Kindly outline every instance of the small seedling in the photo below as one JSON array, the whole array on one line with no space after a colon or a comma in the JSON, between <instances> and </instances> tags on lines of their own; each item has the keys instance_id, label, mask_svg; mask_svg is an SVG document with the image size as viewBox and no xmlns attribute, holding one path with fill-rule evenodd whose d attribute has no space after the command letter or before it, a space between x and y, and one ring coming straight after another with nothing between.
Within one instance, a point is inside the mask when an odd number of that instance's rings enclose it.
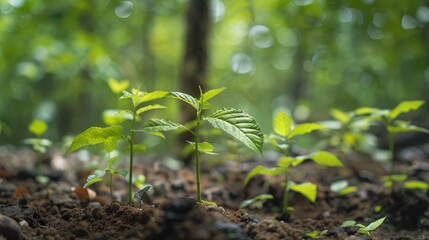
<instances>
[{"instance_id":1,"label":"small seedling","mask_svg":"<svg viewBox=\"0 0 429 240\"><path fill-rule=\"evenodd\" d=\"M129 153L129 168L128 175L129 179L128 184L128 203L131 204L132 200L133 172L133 165L134 155L136 151L146 151L146 145L140 144L136 144L135 141L136 123L141 120L140 115L145 112L150 110L166 108L166 107L158 104L148 105L141 107L139 106L143 103L165 97L169 93L162 91L144 92L134 88L131 92L123 91L123 94L120 98L120 100L126 99L130 99L132 103L132 107L130 109L122 110L117 113L117 118L112 122L118 124L123 122L126 120L131 120L131 126L128 134L123 134L123 128L117 125L113 125L105 128L97 127L90 127L75 138L66 153L67 154L89 145L93 145L103 143L108 146L110 153L114 143L116 147L116 141L123 140L128 143ZM118 171L112 168L113 164L117 159L116 157L112 158L109 158L109 172L112 173L125 174L124 170ZM152 131L149 133L159 136L163 134Z\"/></svg>"},{"instance_id":2,"label":"small seedling","mask_svg":"<svg viewBox=\"0 0 429 240\"><path fill-rule=\"evenodd\" d=\"M381 123L387 132L389 150L390 154L390 174L392 175L394 172L394 136L399 133L417 131L427 133L429 134L429 130L413 125L408 121L398 120L398 118L401 114L406 113L419 108L424 104L424 101L404 101L400 103L394 108L391 110L373 108L365 107L355 110L355 115L367 115L370 119Z\"/></svg>"},{"instance_id":3,"label":"small seedling","mask_svg":"<svg viewBox=\"0 0 429 240\"><path fill-rule=\"evenodd\" d=\"M270 194L261 194L251 199L245 200L244 201L240 203L240 208L245 208L255 203L262 203L269 199L273 199L273 196Z\"/></svg>"},{"instance_id":4,"label":"small seedling","mask_svg":"<svg viewBox=\"0 0 429 240\"><path fill-rule=\"evenodd\" d=\"M341 227L359 227L358 232L358 233L370 236L372 232L378 228L384 221L386 218L387 217L383 217L373 222L366 226L361 224L355 223L357 222L353 220L349 220L342 223Z\"/></svg>"},{"instance_id":5,"label":"small seedling","mask_svg":"<svg viewBox=\"0 0 429 240\"><path fill-rule=\"evenodd\" d=\"M295 125L291 117L287 114L283 112L279 112L275 117L273 122L273 126L275 134L268 138L268 142L284 155L277 162L277 167L270 168L260 165L257 166L248 173L245 179L245 184L247 184L251 178L257 175L268 175L273 176L280 175L284 175L284 185L283 206L282 210L284 214L290 211L288 200L288 193L290 190L300 193L312 202L315 202L317 193L317 185L313 183L307 182L297 184L289 180L289 174L290 168L298 165L309 158L321 166L338 167L342 166L341 161L334 155L325 151L316 152L308 155L293 157L290 154L290 146L294 137L306 134L316 130L325 129L325 127L317 123L306 123Z\"/></svg>"},{"instance_id":6,"label":"small seedling","mask_svg":"<svg viewBox=\"0 0 429 240\"><path fill-rule=\"evenodd\" d=\"M417 180L411 180L407 181L408 177L406 174L394 174L386 176L385 176L381 179L384 184L384 186L388 187L392 187L396 184L402 184L402 187L406 189L417 189L421 190L425 192L429 191L429 184L425 182Z\"/></svg>"},{"instance_id":7,"label":"small seedling","mask_svg":"<svg viewBox=\"0 0 429 240\"><path fill-rule=\"evenodd\" d=\"M190 141L188 142L194 150L197 188L197 203L208 203L202 200L201 188L200 165L200 153L213 154L214 146L207 142L200 142L200 126L204 121L208 121L215 128L220 129L234 137L249 148L258 153L262 153L263 135L259 127L254 118L241 110L238 109L228 108L219 109L206 117L203 116L203 111L208 109L212 106L208 101L223 91L225 88L214 89L203 93L200 87L200 98L198 99L185 93L177 92L170 92L169 96L173 98L178 99L187 103L193 107L196 111L196 115L195 128L192 130L181 124L162 119L151 119L145 124L142 130L148 132L170 131L180 129L185 129L191 133L194 137L194 141Z\"/></svg>"},{"instance_id":8,"label":"small seedling","mask_svg":"<svg viewBox=\"0 0 429 240\"><path fill-rule=\"evenodd\" d=\"M335 147L340 150L344 152L348 153L353 150L355 150L368 153L373 151L376 147L376 137L372 134L367 132L370 127L372 123L371 119L367 118L357 115L353 112L345 112L338 109L330 109L330 115L335 119L321 122L320 123L328 128L326 132L329 137L327 143L329 145Z\"/></svg>"},{"instance_id":9,"label":"small seedling","mask_svg":"<svg viewBox=\"0 0 429 240\"><path fill-rule=\"evenodd\" d=\"M357 187L355 186L349 186L349 182L346 180L340 180L335 182L334 182L330 185L330 189L332 192L336 192L339 196L343 196L353 192L357 191Z\"/></svg>"},{"instance_id":10,"label":"small seedling","mask_svg":"<svg viewBox=\"0 0 429 240\"><path fill-rule=\"evenodd\" d=\"M48 146L49 148L52 144L53 143L49 140L41 137L47 130L48 128L47 124L43 121L36 119L30 123L30 124L28 128L31 133L37 136L35 137L37 138L28 138L24 140L24 143L31 145L33 148L37 153L37 172L36 181L42 184L46 184L49 182L49 178L43 175L42 170L42 154L46 153Z\"/></svg>"}]
</instances>

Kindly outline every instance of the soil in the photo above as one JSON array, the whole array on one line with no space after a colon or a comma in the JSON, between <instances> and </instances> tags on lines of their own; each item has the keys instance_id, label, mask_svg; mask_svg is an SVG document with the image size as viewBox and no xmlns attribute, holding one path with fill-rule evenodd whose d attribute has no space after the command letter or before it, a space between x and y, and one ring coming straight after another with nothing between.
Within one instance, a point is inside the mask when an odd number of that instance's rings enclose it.
<instances>
[{"instance_id":1,"label":"soil","mask_svg":"<svg viewBox=\"0 0 429 240\"><path fill-rule=\"evenodd\" d=\"M247 172L256 164L275 165L271 157L247 162L225 161L220 166L206 164L203 160L202 179L203 198L217 203L217 206L195 204L196 188L194 169L182 168L165 156L136 159L134 175L144 174L152 188L140 203L127 204L127 181L118 175L113 179L114 201L110 201L109 190L105 183L98 183L88 187L96 192L96 197L89 195L86 189L81 188L90 172L87 167L94 157L80 153L64 158L58 153L47 154L43 160L44 174L52 180L44 186L35 181L35 156L31 150L0 147L0 235L0 239L186 239L311 239L305 235L316 230L320 232L326 230L324 235L314 239L388 239L395 240L418 239L429 239L429 194L421 190L405 190L399 187L387 188L380 181L380 176L386 175L385 166L372 160L368 156L349 154L340 157L346 167L340 168L322 168L309 161L291 170L291 180L298 182L310 181L318 185L317 201L313 204L299 194L290 193L290 204L294 209L290 214L282 215L279 210L282 193L282 177L258 176L252 179L247 186L242 185ZM410 156L400 161L398 170L409 169L411 179L429 182L429 165L426 157ZM384 223L369 236L358 233L357 227L340 227L345 220L354 220L365 225L384 216L388 217ZM346 179L354 186L358 187L358 191L342 196L329 190L331 182ZM245 209L238 208L241 202L262 193L272 194L275 198ZM2 221L2 216L10 217L19 223L20 237L16 237L12 227L7 232L6 220ZM377 213L374 208L382 208Z\"/></svg>"}]
</instances>

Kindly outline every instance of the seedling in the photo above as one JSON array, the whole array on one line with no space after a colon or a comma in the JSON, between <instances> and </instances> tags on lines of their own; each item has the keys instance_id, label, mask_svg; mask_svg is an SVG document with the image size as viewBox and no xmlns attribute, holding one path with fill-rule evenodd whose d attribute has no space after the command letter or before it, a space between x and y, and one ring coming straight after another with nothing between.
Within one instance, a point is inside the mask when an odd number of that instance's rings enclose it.
<instances>
[{"instance_id":1,"label":"seedling","mask_svg":"<svg viewBox=\"0 0 429 240\"><path fill-rule=\"evenodd\" d=\"M273 196L270 194L261 194L251 199L246 200L240 203L240 208L245 208L253 204L258 203L262 203L269 199L273 199Z\"/></svg>"},{"instance_id":2,"label":"seedling","mask_svg":"<svg viewBox=\"0 0 429 240\"><path fill-rule=\"evenodd\" d=\"M353 220L349 220L342 223L341 227L359 227L358 232L358 233L370 236L372 232L378 228L384 221L386 218L387 217L383 217L373 222L366 226L361 224L355 223L357 222Z\"/></svg>"},{"instance_id":3,"label":"seedling","mask_svg":"<svg viewBox=\"0 0 429 240\"><path fill-rule=\"evenodd\" d=\"M429 184L426 183L422 181L416 180L411 180L407 181L408 176L405 174L392 174L394 175L390 175L382 177L382 181L386 187L391 187L398 183L402 184L402 187L406 189L419 189L425 192L429 191Z\"/></svg>"},{"instance_id":4,"label":"seedling","mask_svg":"<svg viewBox=\"0 0 429 240\"><path fill-rule=\"evenodd\" d=\"M328 128L327 135L328 133L329 138L327 143L332 146L338 148L342 151L348 153L353 150L355 150L368 153L374 150L376 146L376 138L374 135L367 132L371 125L372 121L371 119L367 118L357 115L353 112L345 112L338 109L330 109L330 115L335 119L321 122L320 123Z\"/></svg>"},{"instance_id":5,"label":"seedling","mask_svg":"<svg viewBox=\"0 0 429 240\"><path fill-rule=\"evenodd\" d=\"M335 182L334 182L330 185L330 189L332 192L336 192L339 196L343 196L353 192L357 191L357 187L355 186L349 186L349 182L346 180L340 180Z\"/></svg>"},{"instance_id":6,"label":"seedling","mask_svg":"<svg viewBox=\"0 0 429 240\"><path fill-rule=\"evenodd\" d=\"M190 141L188 142L194 150L196 171L197 191L197 203L205 203L207 202L202 200L200 177L200 153L214 154L214 149L213 145L207 142L200 142L200 126L204 121L208 121L215 128L220 129L234 137L249 148L258 153L262 154L263 135L258 124L256 122L254 118L241 110L238 109L228 108L219 109L206 117L203 116L203 111L208 109L212 106L208 101L223 91L225 88L214 89L203 93L200 87L200 98L198 99L185 93L177 92L170 92L169 96L173 98L178 99L187 103L193 107L196 111L196 117L195 128L192 130L178 123L175 123L168 120L160 119L151 119L145 124L142 130L148 132L153 132L168 131L180 129L185 129L191 133L194 137L194 141Z\"/></svg>"},{"instance_id":7,"label":"seedling","mask_svg":"<svg viewBox=\"0 0 429 240\"><path fill-rule=\"evenodd\" d=\"M37 153L37 172L36 181L42 184L46 184L49 182L49 178L43 175L42 170L42 154L46 153L48 146L49 148L52 144L53 143L49 140L41 137L47 130L48 128L47 124L43 121L42 120L34 119L30 124L28 128L31 133L37 136L35 137L37 138L30 138L24 139L24 143L31 145L33 148Z\"/></svg>"},{"instance_id":8,"label":"seedling","mask_svg":"<svg viewBox=\"0 0 429 240\"><path fill-rule=\"evenodd\" d=\"M245 179L245 184L247 184L251 178L257 175L268 175L273 176L280 175L284 175L284 191L282 212L286 213L292 210L289 206L288 201L288 193L290 190L300 193L312 202L315 202L317 193L317 185L313 183L307 182L297 184L289 180L289 174L290 168L298 165L309 158L321 166L338 167L342 166L341 161L334 155L325 151L316 152L308 155L293 157L290 154L290 146L294 138L294 137L306 134L316 130L325 129L325 127L317 123L306 123L295 125L292 118L287 114L283 112L279 112L275 117L273 122L273 126L275 134L268 138L268 142L284 155L277 162L277 167L270 168L260 165L257 166L248 173Z\"/></svg>"},{"instance_id":9,"label":"seedling","mask_svg":"<svg viewBox=\"0 0 429 240\"><path fill-rule=\"evenodd\" d=\"M129 151L129 168L128 175L129 179L128 184L128 203L131 204L132 200L133 172L133 165L134 155L136 151L146 151L146 146L142 144L135 144L136 123L141 120L140 115L145 112L150 110L166 108L166 107L158 104L148 105L141 107L139 106L143 103L165 97L169 93L163 91L143 92L138 89L132 89L131 93L123 90L123 94L120 98L120 100L126 99L130 99L132 103L132 107L130 109L122 110L117 113L119 119L115 119L114 123L118 124L129 119L131 120L131 127L128 135L122 133L123 129L116 124L106 128L94 127L89 128L77 136L73 141L66 153L67 154L89 145L104 143L108 153L113 151L113 145L116 145L116 141L123 140L128 143ZM112 166L117 159L116 157L112 158L109 158L109 172L114 174L117 173L122 175L126 173L121 170L114 170ZM150 133L159 136L163 134L151 131ZM100 178L100 176L95 176L95 179Z\"/></svg>"},{"instance_id":10,"label":"seedling","mask_svg":"<svg viewBox=\"0 0 429 240\"><path fill-rule=\"evenodd\" d=\"M400 103L394 108L390 110L381 109L365 107L355 110L355 114L360 115L369 115L370 119L374 120L382 124L382 126L386 129L387 133L388 143L390 155L390 174L392 175L394 172L394 136L399 133L415 131L423 132L429 134L429 130L413 125L408 121L398 120L398 118L401 114L406 113L419 108L424 104L424 101L415 100L417 101L404 101Z\"/></svg>"}]
</instances>

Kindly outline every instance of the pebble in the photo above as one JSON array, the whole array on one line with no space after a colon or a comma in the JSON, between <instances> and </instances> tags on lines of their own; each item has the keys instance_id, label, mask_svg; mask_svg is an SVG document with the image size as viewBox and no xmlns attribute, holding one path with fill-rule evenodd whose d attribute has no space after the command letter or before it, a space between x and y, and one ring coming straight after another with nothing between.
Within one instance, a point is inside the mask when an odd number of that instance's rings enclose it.
<instances>
[{"instance_id":1,"label":"pebble","mask_svg":"<svg viewBox=\"0 0 429 240\"><path fill-rule=\"evenodd\" d=\"M4 237L6 239L21 239L22 233L20 227L16 221L11 218L0 214L0 236Z\"/></svg>"}]
</instances>

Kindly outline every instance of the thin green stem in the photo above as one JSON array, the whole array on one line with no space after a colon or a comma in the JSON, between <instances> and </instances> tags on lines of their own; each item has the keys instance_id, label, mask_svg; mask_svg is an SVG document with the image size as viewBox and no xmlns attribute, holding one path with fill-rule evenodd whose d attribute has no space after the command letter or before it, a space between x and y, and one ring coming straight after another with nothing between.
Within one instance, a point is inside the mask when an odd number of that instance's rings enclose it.
<instances>
[{"instance_id":1,"label":"thin green stem","mask_svg":"<svg viewBox=\"0 0 429 240\"><path fill-rule=\"evenodd\" d=\"M113 202L113 175L110 170L112 169L112 163L110 162L111 156L109 151L108 153L109 169L109 182L110 194L111 202Z\"/></svg>"},{"instance_id":2,"label":"thin green stem","mask_svg":"<svg viewBox=\"0 0 429 240\"><path fill-rule=\"evenodd\" d=\"M390 154L390 174L391 176L394 172L394 148L393 135L389 130L388 133L388 142Z\"/></svg>"},{"instance_id":3,"label":"thin green stem","mask_svg":"<svg viewBox=\"0 0 429 240\"><path fill-rule=\"evenodd\" d=\"M196 169L197 187L197 202L200 203L202 202L201 183L200 180L200 171L199 152L199 129L201 118L201 109L199 109L197 113L197 121L194 138L195 144L195 153Z\"/></svg>"},{"instance_id":4,"label":"thin green stem","mask_svg":"<svg viewBox=\"0 0 429 240\"><path fill-rule=\"evenodd\" d=\"M134 139L134 132L136 120L136 107L134 107L133 117L132 122L130 137L129 141L130 153L129 173L128 194L128 204L131 204L132 200L132 188L133 170L134 147L134 143L133 145Z\"/></svg>"},{"instance_id":5,"label":"thin green stem","mask_svg":"<svg viewBox=\"0 0 429 240\"><path fill-rule=\"evenodd\" d=\"M38 176L42 176L43 173L42 168L43 170L42 166L43 167L42 153L37 151L37 159L38 157L37 162L38 160L37 167L37 174Z\"/></svg>"},{"instance_id":6,"label":"thin green stem","mask_svg":"<svg viewBox=\"0 0 429 240\"><path fill-rule=\"evenodd\" d=\"M283 205L282 212L285 213L288 211L288 194L289 190L288 187L289 189L288 183L289 185L288 180L288 172L285 172L284 187L283 201Z\"/></svg>"}]
</instances>

